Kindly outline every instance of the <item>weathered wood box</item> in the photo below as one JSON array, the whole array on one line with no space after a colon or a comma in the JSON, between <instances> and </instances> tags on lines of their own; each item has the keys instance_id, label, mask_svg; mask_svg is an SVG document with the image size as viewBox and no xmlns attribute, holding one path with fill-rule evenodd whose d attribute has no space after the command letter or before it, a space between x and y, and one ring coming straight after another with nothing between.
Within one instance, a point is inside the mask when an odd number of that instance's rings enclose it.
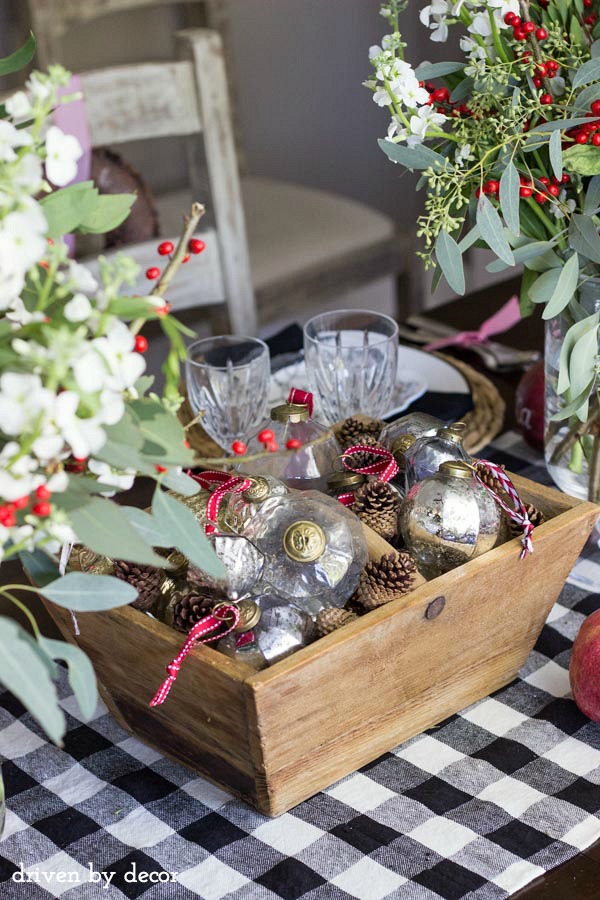
<instances>
[{"instance_id":1,"label":"weathered wood box","mask_svg":"<svg viewBox=\"0 0 600 900\"><path fill-rule=\"evenodd\" d=\"M104 701L122 726L141 740L237 795L267 815L279 815L352 771L512 680L526 659L598 515L600 508L517 477L513 480L522 497L542 510L549 520L534 532L534 553L521 562L517 538L451 572L419 586L408 595L374 611L260 673L203 645L190 653L164 706L150 710L148 703L164 676L165 666L178 652L183 635L129 607L101 613L80 614L78 643L93 660ZM69 612L48 603L47 608L67 640L75 641ZM373 558L390 548L375 535L369 546Z\"/></svg>"}]
</instances>

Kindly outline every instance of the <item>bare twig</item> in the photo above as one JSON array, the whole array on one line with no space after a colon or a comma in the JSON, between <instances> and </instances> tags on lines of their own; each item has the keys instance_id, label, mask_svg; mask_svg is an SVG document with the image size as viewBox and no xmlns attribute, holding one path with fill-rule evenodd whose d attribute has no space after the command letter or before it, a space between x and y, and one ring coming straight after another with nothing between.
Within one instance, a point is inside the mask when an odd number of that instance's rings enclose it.
<instances>
[{"instance_id":1,"label":"bare twig","mask_svg":"<svg viewBox=\"0 0 600 900\"><path fill-rule=\"evenodd\" d=\"M532 48L535 61L540 65L544 62L539 43L534 32L527 35L528 41ZM520 7L523 21L532 21L530 15L530 4L529 0L520 0ZM546 92L551 94L551 85L547 76L543 76L542 79L543 86Z\"/></svg>"}]
</instances>

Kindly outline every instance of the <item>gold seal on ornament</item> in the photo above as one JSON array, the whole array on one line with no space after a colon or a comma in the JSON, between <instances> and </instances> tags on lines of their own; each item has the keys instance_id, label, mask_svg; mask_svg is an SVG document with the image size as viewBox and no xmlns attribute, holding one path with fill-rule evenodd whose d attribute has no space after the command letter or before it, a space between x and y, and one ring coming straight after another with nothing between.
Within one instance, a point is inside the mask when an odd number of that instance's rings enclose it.
<instances>
[{"instance_id":1,"label":"gold seal on ornament","mask_svg":"<svg viewBox=\"0 0 600 900\"><path fill-rule=\"evenodd\" d=\"M242 493L243 499L251 503L254 502L260 502L267 498L270 492L270 485L266 478L259 476L254 476L250 479L251 485Z\"/></svg>"},{"instance_id":2,"label":"gold seal on ornament","mask_svg":"<svg viewBox=\"0 0 600 900\"><path fill-rule=\"evenodd\" d=\"M301 520L290 524L283 537L283 548L288 557L295 561L304 563L313 562L323 554L326 546L326 539L325 534L321 527L312 521Z\"/></svg>"},{"instance_id":3,"label":"gold seal on ornament","mask_svg":"<svg viewBox=\"0 0 600 900\"><path fill-rule=\"evenodd\" d=\"M237 633L247 632L253 629L259 623L261 616L261 608L252 600L246 599L239 602L237 606L240 616L238 624L233 630Z\"/></svg>"}]
</instances>

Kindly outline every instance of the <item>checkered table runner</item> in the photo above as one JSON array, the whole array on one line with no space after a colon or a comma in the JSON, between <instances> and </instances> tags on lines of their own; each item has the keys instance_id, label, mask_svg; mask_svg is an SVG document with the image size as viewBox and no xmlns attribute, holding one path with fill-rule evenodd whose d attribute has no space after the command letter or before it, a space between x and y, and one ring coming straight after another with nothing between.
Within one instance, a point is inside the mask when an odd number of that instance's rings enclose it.
<instances>
[{"instance_id":1,"label":"checkered table runner","mask_svg":"<svg viewBox=\"0 0 600 900\"><path fill-rule=\"evenodd\" d=\"M600 606L600 576L591 560L582 559L554 607L532 654L515 682L401 746L273 821L125 734L102 706L91 722L84 723L65 680L58 686L69 729L63 750L48 744L36 723L8 693L0 698L0 749L7 792L7 822L0 848L0 896L9 900L96 900L142 897L146 900L219 900L224 897L240 900L305 900L469 898L504 898L600 838L600 727L579 713L569 694L568 666L571 643L585 617ZM537 481L548 481L538 456L509 433L495 443L491 456Z\"/></svg>"}]
</instances>

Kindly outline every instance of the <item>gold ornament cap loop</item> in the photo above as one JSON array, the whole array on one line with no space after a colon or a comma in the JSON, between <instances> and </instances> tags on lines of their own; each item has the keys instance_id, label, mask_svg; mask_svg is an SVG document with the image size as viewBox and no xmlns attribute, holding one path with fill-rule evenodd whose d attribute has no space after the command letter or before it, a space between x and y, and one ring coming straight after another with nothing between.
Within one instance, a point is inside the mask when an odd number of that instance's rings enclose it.
<instances>
[{"instance_id":1,"label":"gold ornament cap loop","mask_svg":"<svg viewBox=\"0 0 600 900\"><path fill-rule=\"evenodd\" d=\"M449 460L441 463L438 469L439 474L466 479L471 477L473 473L472 467L466 462L459 460Z\"/></svg>"},{"instance_id":2,"label":"gold ornament cap loop","mask_svg":"<svg viewBox=\"0 0 600 900\"><path fill-rule=\"evenodd\" d=\"M314 522L306 520L299 520L289 526L283 536L283 548L287 556L294 561L302 563L315 562L323 553L326 546L326 537L322 528Z\"/></svg>"},{"instance_id":3,"label":"gold ornament cap loop","mask_svg":"<svg viewBox=\"0 0 600 900\"><path fill-rule=\"evenodd\" d=\"M407 433L398 436L393 442L391 446L391 451L396 457L396 454L402 455L415 443L417 439L413 434Z\"/></svg>"},{"instance_id":4,"label":"gold ornament cap loop","mask_svg":"<svg viewBox=\"0 0 600 900\"><path fill-rule=\"evenodd\" d=\"M285 423L295 423L308 420L310 416L308 406L305 404L284 403L272 408L270 412L270 418L274 421Z\"/></svg>"},{"instance_id":5,"label":"gold ornament cap loop","mask_svg":"<svg viewBox=\"0 0 600 900\"><path fill-rule=\"evenodd\" d=\"M327 478L327 484L330 489L338 489L348 487L357 487L367 481L366 475L348 471L346 472L335 472Z\"/></svg>"},{"instance_id":6,"label":"gold ornament cap loop","mask_svg":"<svg viewBox=\"0 0 600 900\"><path fill-rule=\"evenodd\" d=\"M237 605L240 614L240 618L237 626L233 629L234 633L241 633L249 631L256 627L261 618L261 610L257 603L250 599L245 599L240 601Z\"/></svg>"},{"instance_id":7,"label":"gold ornament cap loop","mask_svg":"<svg viewBox=\"0 0 600 900\"><path fill-rule=\"evenodd\" d=\"M441 429L438 433L441 436L456 443L462 443L466 430L466 424L463 422L456 422Z\"/></svg>"},{"instance_id":8,"label":"gold ornament cap loop","mask_svg":"<svg viewBox=\"0 0 600 900\"><path fill-rule=\"evenodd\" d=\"M270 493L270 485L266 478L259 476L254 476L249 480L252 482L250 487L245 490L242 494L243 499L250 503L259 503L268 497Z\"/></svg>"}]
</instances>

